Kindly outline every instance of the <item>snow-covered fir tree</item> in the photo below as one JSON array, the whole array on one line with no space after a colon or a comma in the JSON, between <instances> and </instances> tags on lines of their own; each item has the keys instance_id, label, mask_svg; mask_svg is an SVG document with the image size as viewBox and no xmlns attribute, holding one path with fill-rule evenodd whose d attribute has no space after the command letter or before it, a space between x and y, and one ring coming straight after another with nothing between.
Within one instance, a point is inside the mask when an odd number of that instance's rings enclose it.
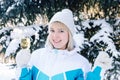
<instances>
[{"instance_id":1,"label":"snow-covered fir tree","mask_svg":"<svg viewBox=\"0 0 120 80\"><path fill-rule=\"evenodd\" d=\"M104 68L102 71L102 79L104 80L108 80L106 79L112 80L114 79L119 80L120 76L119 74L120 70L119 68L120 64L120 58L119 60L120 52L119 45L119 29L120 20L117 20L115 24L113 25L111 25L103 19L99 19L101 20L87 20L79 22L78 26L77 24L76 27L76 35L74 35L75 40L79 47L78 53L82 55L88 59L92 66L92 68L102 63L104 64ZM3 47L4 49L5 47L5 55L6 57L12 55L14 55L15 56L20 49L20 41L21 39L26 37L30 39L31 43L30 49L31 51L32 52L37 49L43 47L44 47L45 42L48 34L48 29L47 25L33 25L29 26L19 26L12 28L1 28L1 38L0 42ZM113 29L115 25L117 29ZM116 36L117 34L118 36Z\"/></svg>"},{"instance_id":2,"label":"snow-covered fir tree","mask_svg":"<svg viewBox=\"0 0 120 80\"><path fill-rule=\"evenodd\" d=\"M47 14L49 18L57 11L65 7L68 7L74 11L79 17L79 12L77 11L83 11L84 6L88 5L87 9L86 7L86 11L87 11L92 8L90 7L96 8L95 3L99 2L100 8L95 10L102 11L100 12L104 11L105 17L109 16L111 18L115 18L120 8L119 6L120 0L81 0L83 1L75 0L68 0L63 1L59 0L0 0L0 28L0 44L2 48L0 52L4 52L5 53L5 57L10 56L16 56L17 52L21 49L20 45L20 41L21 39L26 37L30 39L31 43L30 49L32 53L36 49L43 47L48 33L47 25L31 25L29 24L33 24L36 17L36 14L42 14L46 13ZM90 20L78 21L78 23L76 27L76 31L77 35L74 36L76 43L79 44L79 48L78 53L82 55L88 59L92 66L93 67L97 65L99 65L99 63L104 63L104 68L102 72L102 79L105 80L119 80L120 78L120 51L120 19L116 19L114 23L111 24L107 22L103 19L102 20ZM26 25L30 25L31 26L26 26L6 27L1 27L1 25L5 25L9 20L16 25L17 23L22 22ZM89 17L92 16L93 19L95 19L95 15L97 18L98 16L103 18L104 17L103 16L99 14L101 13L91 14L90 15L88 11Z\"/></svg>"}]
</instances>

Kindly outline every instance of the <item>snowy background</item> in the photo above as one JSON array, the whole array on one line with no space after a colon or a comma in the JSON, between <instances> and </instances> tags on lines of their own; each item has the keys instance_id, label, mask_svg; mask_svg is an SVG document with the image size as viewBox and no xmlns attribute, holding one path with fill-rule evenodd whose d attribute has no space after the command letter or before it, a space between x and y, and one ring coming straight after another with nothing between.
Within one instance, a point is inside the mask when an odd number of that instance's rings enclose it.
<instances>
[{"instance_id":1,"label":"snowy background","mask_svg":"<svg viewBox=\"0 0 120 80\"><path fill-rule=\"evenodd\" d=\"M74 35L75 40L79 47L78 53L82 55L88 59L92 66L92 70L97 64L103 68L102 71L101 75L103 80L120 80L120 0L81 0L83 1L75 0L24 0L0 0L0 73L0 80L14 80L16 67L15 66L15 59L16 55L21 49L20 45L21 39L26 37L30 39L31 42L30 49L31 52L39 48L44 47L45 41L48 34L48 32L47 25L45 25L53 14L60 10L64 8L68 8L72 10L74 13L75 18L76 30L77 35ZM30 25L28 26L23 26L25 25Z\"/></svg>"},{"instance_id":2,"label":"snowy background","mask_svg":"<svg viewBox=\"0 0 120 80\"><path fill-rule=\"evenodd\" d=\"M93 68L98 65L103 67L101 68L103 68L101 76L106 80L116 80L115 77L117 76L118 79L120 79L120 73L119 75L120 70L118 68L120 65L120 61L118 60L120 53L119 49L116 49L115 43L112 38L114 38L115 33L120 33L120 30L118 30L114 31L113 26L108 23L103 19L99 19L101 20L86 20L81 22L81 24L77 25L76 26L76 35L74 35L74 38L79 47L78 53L79 53L87 58L90 62ZM15 57L15 56L20 49L21 49L20 44L21 39L26 37L30 39L31 43L30 49L31 51L32 52L37 49L43 47L48 33L47 30L47 26L41 25L36 25L26 26L18 25L15 27L10 27L2 28L0 31L0 36L1 52L5 52L5 53L3 61L8 58ZM14 80L15 76L15 71L16 67L14 66L9 66L16 63L15 62L11 62L8 60L7 64L4 64L0 63L0 80ZM119 19L115 22L114 26L116 26L120 25L120 19ZM113 77L110 77L110 79L106 78L112 75L110 75L111 71L113 75L114 73ZM91 31L91 34L89 38L88 35L90 34ZM114 72L115 71L117 72Z\"/></svg>"},{"instance_id":3,"label":"snowy background","mask_svg":"<svg viewBox=\"0 0 120 80\"><path fill-rule=\"evenodd\" d=\"M1 64L0 62L0 80L15 80L15 68L11 68L13 67L9 65L11 64Z\"/></svg>"}]
</instances>

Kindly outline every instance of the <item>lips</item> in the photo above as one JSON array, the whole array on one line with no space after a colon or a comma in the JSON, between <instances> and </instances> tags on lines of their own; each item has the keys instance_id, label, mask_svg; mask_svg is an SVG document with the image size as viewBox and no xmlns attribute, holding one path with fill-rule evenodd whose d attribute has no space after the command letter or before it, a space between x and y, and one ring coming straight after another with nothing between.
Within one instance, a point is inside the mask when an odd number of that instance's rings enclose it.
<instances>
[{"instance_id":1,"label":"lips","mask_svg":"<svg viewBox=\"0 0 120 80\"><path fill-rule=\"evenodd\" d=\"M59 43L63 40L55 41L57 40L53 40L54 43Z\"/></svg>"}]
</instances>

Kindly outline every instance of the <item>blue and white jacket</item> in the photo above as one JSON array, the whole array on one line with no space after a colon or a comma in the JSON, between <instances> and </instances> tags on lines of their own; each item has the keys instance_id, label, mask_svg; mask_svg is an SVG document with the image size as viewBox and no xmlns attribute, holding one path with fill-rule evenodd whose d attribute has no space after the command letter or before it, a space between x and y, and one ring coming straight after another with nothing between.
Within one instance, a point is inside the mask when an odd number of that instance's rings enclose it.
<instances>
[{"instance_id":1,"label":"blue and white jacket","mask_svg":"<svg viewBox=\"0 0 120 80\"><path fill-rule=\"evenodd\" d=\"M52 49L42 48L43 49L39 49L33 52L29 64L32 67L30 68L26 68L28 67L22 68L21 73L19 79L20 80L86 80L86 76L87 74L90 70L90 65L88 61L84 57L77 53L75 49L73 51L61 50Z\"/></svg>"}]
</instances>

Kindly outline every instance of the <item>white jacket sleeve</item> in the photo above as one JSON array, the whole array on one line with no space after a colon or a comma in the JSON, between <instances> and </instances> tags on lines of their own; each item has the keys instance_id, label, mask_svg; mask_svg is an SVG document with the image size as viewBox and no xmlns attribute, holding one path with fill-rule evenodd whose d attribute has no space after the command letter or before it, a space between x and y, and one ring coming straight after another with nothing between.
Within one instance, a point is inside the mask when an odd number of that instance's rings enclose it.
<instances>
[{"instance_id":1,"label":"white jacket sleeve","mask_svg":"<svg viewBox=\"0 0 120 80\"><path fill-rule=\"evenodd\" d=\"M16 61L17 67L21 67L21 68L25 66L27 66L27 65L29 61L31 56L30 51L29 49L22 49L17 53L16 57Z\"/></svg>"}]
</instances>

